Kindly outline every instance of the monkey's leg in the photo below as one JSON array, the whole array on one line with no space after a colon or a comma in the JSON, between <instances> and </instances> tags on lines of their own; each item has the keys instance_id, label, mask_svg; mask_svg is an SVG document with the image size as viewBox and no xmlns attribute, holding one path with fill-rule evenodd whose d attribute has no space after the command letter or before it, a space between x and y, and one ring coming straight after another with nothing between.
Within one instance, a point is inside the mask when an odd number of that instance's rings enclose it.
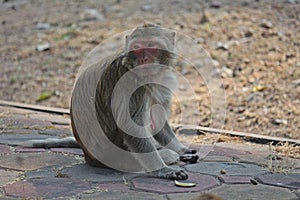
<instances>
[{"instance_id":1,"label":"monkey's leg","mask_svg":"<svg viewBox=\"0 0 300 200\"><path fill-rule=\"evenodd\" d=\"M163 149L159 149L158 152L165 164L168 165L174 164L179 161L179 154L174 151L170 149L162 148Z\"/></svg>"},{"instance_id":2,"label":"monkey's leg","mask_svg":"<svg viewBox=\"0 0 300 200\"><path fill-rule=\"evenodd\" d=\"M151 175L157 177L179 180L184 180L188 178L187 174L182 170L174 169L166 165L160 155L156 149L154 142L155 142L153 138L152 137L146 138L139 138L131 136L125 133L124 134L124 143L127 147L129 151L136 153L139 153L136 158L140 163L143 168ZM152 155L149 160L149 156L143 156L142 153L149 153L152 152ZM156 168L160 168L160 169L153 171L151 170L154 169L158 169Z\"/></svg>"},{"instance_id":3,"label":"monkey's leg","mask_svg":"<svg viewBox=\"0 0 300 200\"><path fill-rule=\"evenodd\" d=\"M194 154L198 151L197 150L191 149L189 149L179 141L176 137L174 132L168 123L169 122L166 122L162 130L156 134L155 133L154 137L161 145L174 151L180 154Z\"/></svg>"}]
</instances>

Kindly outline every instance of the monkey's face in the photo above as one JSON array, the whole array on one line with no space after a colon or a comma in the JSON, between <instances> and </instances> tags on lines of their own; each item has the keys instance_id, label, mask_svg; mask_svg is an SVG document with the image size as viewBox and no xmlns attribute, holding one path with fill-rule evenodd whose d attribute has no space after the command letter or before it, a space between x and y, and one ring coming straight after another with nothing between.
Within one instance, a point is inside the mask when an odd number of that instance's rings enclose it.
<instances>
[{"instance_id":1,"label":"monkey's face","mask_svg":"<svg viewBox=\"0 0 300 200\"><path fill-rule=\"evenodd\" d=\"M165 45L160 41L153 38L149 39L144 39L136 40L130 43L129 49L129 53L130 59L134 60L134 66L138 66L142 65L155 63L158 64L165 64L165 61L162 59L164 58L166 53L167 53L165 49L166 49Z\"/></svg>"},{"instance_id":2,"label":"monkey's face","mask_svg":"<svg viewBox=\"0 0 300 200\"><path fill-rule=\"evenodd\" d=\"M172 52L174 48L174 41L175 33L167 31L158 27L152 27L150 28L137 28L131 35L126 36L126 49L128 60L132 65L132 67L142 66L148 64L172 65L173 57L174 57Z\"/></svg>"}]
</instances>

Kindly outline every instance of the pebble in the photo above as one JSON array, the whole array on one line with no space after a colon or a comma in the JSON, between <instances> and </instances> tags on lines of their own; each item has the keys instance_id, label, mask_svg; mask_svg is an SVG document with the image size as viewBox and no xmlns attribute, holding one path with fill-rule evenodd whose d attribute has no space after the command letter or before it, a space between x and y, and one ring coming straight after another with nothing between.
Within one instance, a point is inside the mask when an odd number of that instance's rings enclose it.
<instances>
[{"instance_id":1,"label":"pebble","mask_svg":"<svg viewBox=\"0 0 300 200\"><path fill-rule=\"evenodd\" d=\"M300 79L296 79L298 80L293 80L292 83L296 85L300 85Z\"/></svg>"},{"instance_id":2,"label":"pebble","mask_svg":"<svg viewBox=\"0 0 300 200\"><path fill-rule=\"evenodd\" d=\"M261 27L268 29L272 28L273 26L271 22L266 20L262 20L261 25L260 23Z\"/></svg>"},{"instance_id":3,"label":"pebble","mask_svg":"<svg viewBox=\"0 0 300 200\"><path fill-rule=\"evenodd\" d=\"M213 1L210 5L211 8L213 8L217 9L221 7L222 3L218 1Z\"/></svg>"},{"instance_id":4,"label":"pebble","mask_svg":"<svg viewBox=\"0 0 300 200\"><path fill-rule=\"evenodd\" d=\"M287 125L288 121L287 123L287 120L283 119L273 119L272 122L273 124L277 125L284 124L282 125Z\"/></svg>"},{"instance_id":5,"label":"pebble","mask_svg":"<svg viewBox=\"0 0 300 200\"><path fill-rule=\"evenodd\" d=\"M36 25L37 29L44 30L50 29L51 27L51 25L47 23L39 23Z\"/></svg>"},{"instance_id":6,"label":"pebble","mask_svg":"<svg viewBox=\"0 0 300 200\"><path fill-rule=\"evenodd\" d=\"M44 43L46 44L41 44L36 47L37 50L41 52L41 51L45 51L50 50L50 44L48 43Z\"/></svg>"},{"instance_id":7,"label":"pebble","mask_svg":"<svg viewBox=\"0 0 300 200\"><path fill-rule=\"evenodd\" d=\"M87 9L84 11L83 18L84 20L88 21L95 20L104 21L105 19L104 15L97 10L98 9Z\"/></svg>"},{"instance_id":8,"label":"pebble","mask_svg":"<svg viewBox=\"0 0 300 200\"><path fill-rule=\"evenodd\" d=\"M216 47L216 49L228 50L229 48L229 46L228 45L221 42L217 42Z\"/></svg>"},{"instance_id":9,"label":"pebble","mask_svg":"<svg viewBox=\"0 0 300 200\"><path fill-rule=\"evenodd\" d=\"M142 11L146 11L147 12L152 10L153 9L152 5L143 5L141 8Z\"/></svg>"},{"instance_id":10,"label":"pebble","mask_svg":"<svg viewBox=\"0 0 300 200\"><path fill-rule=\"evenodd\" d=\"M227 67L228 66L223 66L222 69L222 76L225 77L232 77L233 75L233 70Z\"/></svg>"},{"instance_id":11,"label":"pebble","mask_svg":"<svg viewBox=\"0 0 300 200\"><path fill-rule=\"evenodd\" d=\"M298 2L295 0L288 0L287 2L291 4L296 4Z\"/></svg>"}]
</instances>

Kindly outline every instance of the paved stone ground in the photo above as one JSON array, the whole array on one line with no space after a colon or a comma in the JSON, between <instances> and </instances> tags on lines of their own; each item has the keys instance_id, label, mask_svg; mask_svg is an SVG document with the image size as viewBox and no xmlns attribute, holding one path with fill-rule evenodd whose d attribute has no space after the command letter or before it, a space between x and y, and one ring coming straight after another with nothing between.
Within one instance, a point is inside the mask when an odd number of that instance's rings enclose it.
<instances>
[{"instance_id":1,"label":"paved stone ground","mask_svg":"<svg viewBox=\"0 0 300 200\"><path fill-rule=\"evenodd\" d=\"M284 158L270 161L269 147L265 145L225 143L219 143L212 145L194 145L199 151L200 162L184 166L190 177L188 182L196 183L195 187L184 188L175 186L174 181L150 177L140 174L129 174L107 169L96 168L85 165L81 149L71 148L54 148L50 149L38 148L23 148L15 146L18 142L38 138L60 137L71 135L68 116L52 115L39 112L0 106L0 199L129 199L159 199L172 200L191 199L205 193L210 193L218 195L224 199L272 199L277 200L300 199L300 160L288 158ZM277 170L277 173L271 173L268 169Z\"/></svg>"}]
</instances>

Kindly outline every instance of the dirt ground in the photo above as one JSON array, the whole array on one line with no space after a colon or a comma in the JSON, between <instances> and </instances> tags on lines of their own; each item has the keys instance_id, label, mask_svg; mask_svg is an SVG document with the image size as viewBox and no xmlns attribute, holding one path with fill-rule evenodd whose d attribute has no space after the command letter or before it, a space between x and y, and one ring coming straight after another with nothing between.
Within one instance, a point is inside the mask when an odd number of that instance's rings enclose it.
<instances>
[{"instance_id":1,"label":"dirt ground","mask_svg":"<svg viewBox=\"0 0 300 200\"><path fill-rule=\"evenodd\" d=\"M146 21L160 24L164 27L176 30L187 35L192 38L208 52L219 70L218 75L222 77L223 86L226 96L226 115L223 128L233 130L289 138L300 139L300 0L273 0L209 1L190 0L186 1L173 0L161 1L130 1L116 0L88 1L32 0L4 0L0 5L0 99L5 100L58 107L68 108L72 89L77 72L86 55L98 44L116 34L133 28ZM172 106L172 122L208 126L212 125L214 120L211 105L211 94L203 81L199 79L199 75L190 70L189 66L181 65L178 61L177 66L193 86L196 98L191 99L184 86L179 86L179 95L184 96L184 100L179 102L175 100ZM196 110L189 106L195 103L200 104ZM192 52L196 58L199 52Z\"/></svg>"}]
</instances>

